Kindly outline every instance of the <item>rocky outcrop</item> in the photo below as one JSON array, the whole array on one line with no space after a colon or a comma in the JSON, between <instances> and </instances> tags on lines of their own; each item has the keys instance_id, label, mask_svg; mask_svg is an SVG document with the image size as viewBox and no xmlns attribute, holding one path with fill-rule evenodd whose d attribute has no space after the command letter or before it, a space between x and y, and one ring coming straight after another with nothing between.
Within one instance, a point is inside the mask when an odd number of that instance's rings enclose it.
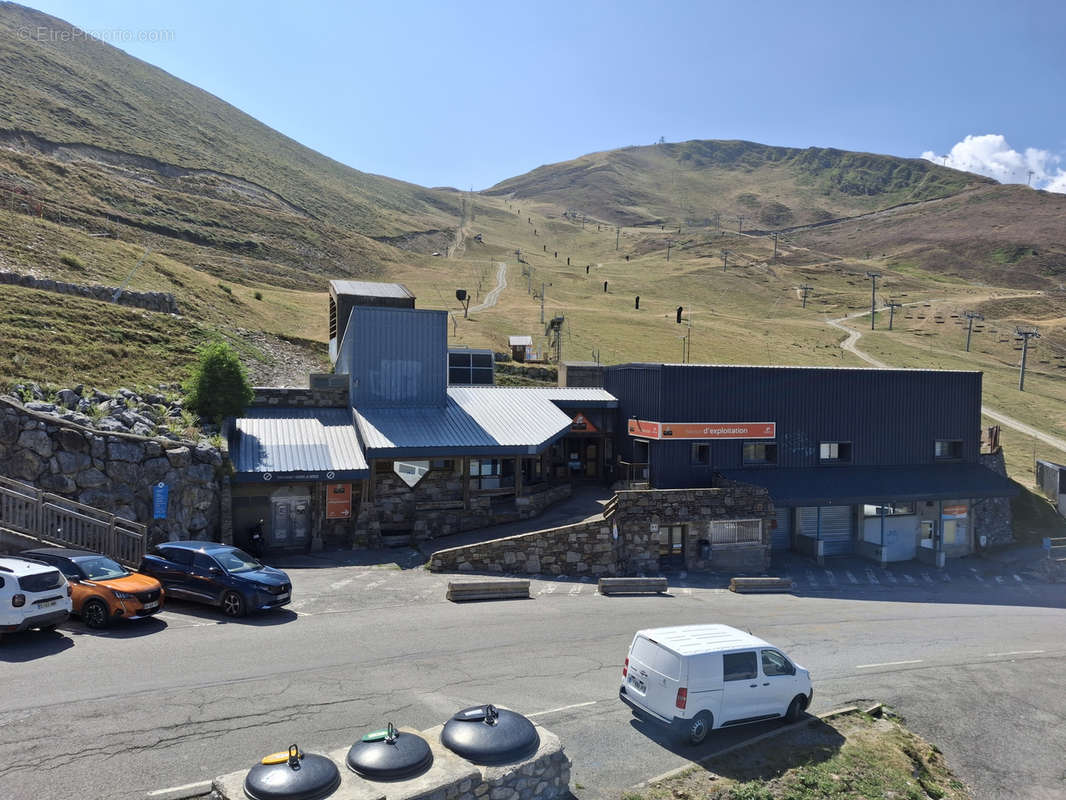
<instances>
[{"instance_id":1,"label":"rocky outcrop","mask_svg":"<svg viewBox=\"0 0 1066 800\"><path fill-rule=\"evenodd\" d=\"M6 397L0 397L0 473L78 502L148 525L150 543L168 539L217 538L219 532L221 480L223 476L223 453L205 442L148 438L124 432L95 429L35 409ZM161 482L168 487L167 519L153 520L153 487Z\"/></svg>"}]
</instances>

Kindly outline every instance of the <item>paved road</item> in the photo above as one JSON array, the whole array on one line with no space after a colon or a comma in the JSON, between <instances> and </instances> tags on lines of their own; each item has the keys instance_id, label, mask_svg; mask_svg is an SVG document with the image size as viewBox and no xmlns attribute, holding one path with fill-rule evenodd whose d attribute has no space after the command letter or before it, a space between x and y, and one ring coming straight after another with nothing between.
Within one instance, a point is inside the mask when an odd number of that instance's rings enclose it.
<instances>
[{"instance_id":1,"label":"paved road","mask_svg":"<svg viewBox=\"0 0 1066 800\"><path fill-rule=\"evenodd\" d=\"M1066 453L1066 440L1048 434L987 406L982 405L982 413L1002 425L1016 430ZM888 369L892 367L860 350L856 345L862 335L862 331L850 327L844 324L847 320L869 315L869 310L835 319L825 320L829 325L848 334L847 338L841 343L842 349L851 352L874 367ZM915 302L903 305L919 305Z\"/></svg>"},{"instance_id":2,"label":"paved road","mask_svg":"<svg viewBox=\"0 0 1066 800\"><path fill-rule=\"evenodd\" d=\"M159 618L96 633L74 622L58 633L13 635L0 643L0 796L22 800L57 798L141 798L146 791L208 778L246 765L292 742L321 751L340 747L389 720L426 729L461 707L489 701L517 708L561 735L573 760L575 792L580 799L616 798L631 784L768 728L725 731L696 751L674 749L634 720L616 699L621 663L634 629L681 622L718 621L744 627L787 649L814 674L817 711L863 697L888 701L938 744L981 798L1062 798L1062 753L1066 745L1066 613L1061 589L1034 582L1026 575L957 567L949 581L916 565L867 572L849 566L821 569L799 559L783 565L801 583L793 596L737 596L698 576L674 576L669 596L602 598L589 581L533 580L534 600L456 605L442 599L448 577L424 572L417 552L406 549L391 566L357 564L366 554L351 554L348 566L306 557L290 568L296 590L292 609L239 622L222 621L211 609L173 602Z\"/></svg>"}]
</instances>

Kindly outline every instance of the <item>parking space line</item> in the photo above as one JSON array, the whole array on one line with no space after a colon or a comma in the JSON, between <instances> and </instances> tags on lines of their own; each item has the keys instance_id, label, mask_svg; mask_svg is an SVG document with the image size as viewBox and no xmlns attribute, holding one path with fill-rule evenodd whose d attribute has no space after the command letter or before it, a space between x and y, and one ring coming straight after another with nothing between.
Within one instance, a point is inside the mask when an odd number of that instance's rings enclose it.
<instances>
[{"instance_id":1,"label":"parking space line","mask_svg":"<svg viewBox=\"0 0 1066 800\"><path fill-rule=\"evenodd\" d=\"M589 701L585 702L579 703L551 709L543 711L526 714L525 716L530 718L534 717L543 716L568 710L585 707L596 704L599 701Z\"/></svg>"},{"instance_id":2,"label":"parking space line","mask_svg":"<svg viewBox=\"0 0 1066 800\"><path fill-rule=\"evenodd\" d=\"M852 584L857 584L858 581L854 575L850 571L846 570L845 572L846 576Z\"/></svg>"},{"instance_id":3,"label":"parking space line","mask_svg":"<svg viewBox=\"0 0 1066 800\"><path fill-rule=\"evenodd\" d=\"M1024 650L1022 651L1013 651L987 654L988 657L1002 657L1020 655L1042 654L1046 652L1045 650Z\"/></svg>"},{"instance_id":4,"label":"parking space line","mask_svg":"<svg viewBox=\"0 0 1066 800\"><path fill-rule=\"evenodd\" d=\"M867 579L871 584L875 585L879 585L879 582L872 569L867 568L865 571Z\"/></svg>"},{"instance_id":5,"label":"parking space line","mask_svg":"<svg viewBox=\"0 0 1066 800\"><path fill-rule=\"evenodd\" d=\"M903 576L908 585L912 585L916 583L914 578L908 574L904 573Z\"/></svg>"},{"instance_id":6,"label":"parking space line","mask_svg":"<svg viewBox=\"0 0 1066 800\"><path fill-rule=\"evenodd\" d=\"M921 575L923 579L926 583L932 584L934 582L931 576L926 572L922 572Z\"/></svg>"},{"instance_id":7,"label":"parking space line","mask_svg":"<svg viewBox=\"0 0 1066 800\"><path fill-rule=\"evenodd\" d=\"M871 664L857 665L856 669L874 668L879 667L904 665L922 663L923 660L920 659L916 660L907 660L888 662L875 663Z\"/></svg>"}]
</instances>

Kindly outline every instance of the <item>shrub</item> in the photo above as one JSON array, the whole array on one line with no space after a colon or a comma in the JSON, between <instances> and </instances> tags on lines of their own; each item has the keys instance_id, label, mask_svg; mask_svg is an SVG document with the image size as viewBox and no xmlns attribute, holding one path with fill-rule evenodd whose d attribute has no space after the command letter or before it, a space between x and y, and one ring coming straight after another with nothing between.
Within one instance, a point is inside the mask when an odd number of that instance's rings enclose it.
<instances>
[{"instance_id":1,"label":"shrub","mask_svg":"<svg viewBox=\"0 0 1066 800\"><path fill-rule=\"evenodd\" d=\"M200 348L198 361L193 367L185 386L186 392L185 407L196 412L202 417L221 423L224 417L239 416L253 399L253 392L244 369L235 351L226 343L214 340Z\"/></svg>"},{"instance_id":2,"label":"shrub","mask_svg":"<svg viewBox=\"0 0 1066 800\"><path fill-rule=\"evenodd\" d=\"M227 285L222 283L218 283L218 288L228 295L232 295L232 288Z\"/></svg>"},{"instance_id":3,"label":"shrub","mask_svg":"<svg viewBox=\"0 0 1066 800\"><path fill-rule=\"evenodd\" d=\"M263 298L262 292L260 291L255 291L254 294L254 299L260 302Z\"/></svg>"},{"instance_id":4,"label":"shrub","mask_svg":"<svg viewBox=\"0 0 1066 800\"><path fill-rule=\"evenodd\" d=\"M60 259L61 263L74 269L83 270L84 266L83 262L77 257L68 253L60 253Z\"/></svg>"}]
</instances>

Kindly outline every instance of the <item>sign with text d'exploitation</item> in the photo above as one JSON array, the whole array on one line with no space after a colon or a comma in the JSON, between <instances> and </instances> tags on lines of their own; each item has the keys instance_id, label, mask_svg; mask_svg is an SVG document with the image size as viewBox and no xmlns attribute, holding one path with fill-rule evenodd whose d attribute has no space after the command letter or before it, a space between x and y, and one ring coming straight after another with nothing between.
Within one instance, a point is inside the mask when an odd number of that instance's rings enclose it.
<instances>
[{"instance_id":1,"label":"sign with text d'exploitation","mask_svg":"<svg viewBox=\"0 0 1066 800\"><path fill-rule=\"evenodd\" d=\"M326 519L347 519L351 517L351 491L352 487L350 483L326 484Z\"/></svg>"},{"instance_id":2,"label":"sign with text d'exploitation","mask_svg":"<svg viewBox=\"0 0 1066 800\"><path fill-rule=\"evenodd\" d=\"M671 439L774 439L776 435L776 422L717 422L695 423L669 423L630 419L628 423L628 431L631 436L641 438L658 440Z\"/></svg>"}]
</instances>

